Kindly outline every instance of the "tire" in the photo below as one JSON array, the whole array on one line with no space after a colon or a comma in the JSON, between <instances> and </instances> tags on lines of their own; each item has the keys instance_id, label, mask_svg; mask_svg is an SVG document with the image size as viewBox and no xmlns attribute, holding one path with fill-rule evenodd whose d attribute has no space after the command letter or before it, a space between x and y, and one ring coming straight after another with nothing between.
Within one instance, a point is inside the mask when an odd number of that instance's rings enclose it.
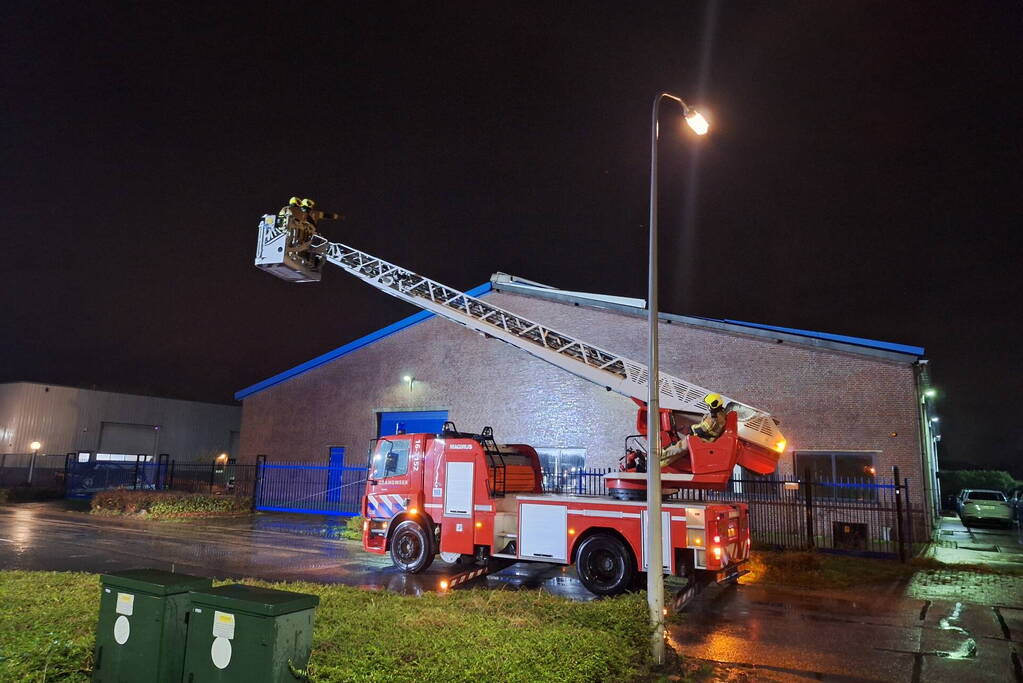
<instances>
[{"instance_id":1,"label":"tire","mask_svg":"<svg viewBox=\"0 0 1023 683\"><path fill-rule=\"evenodd\" d=\"M432 564L434 557L432 539L423 527L415 520L406 520L399 523L392 535L390 541L390 554L393 564L405 573L419 573L425 570Z\"/></svg>"},{"instance_id":2,"label":"tire","mask_svg":"<svg viewBox=\"0 0 1023 683\"><path fill-rule=\"evenodd\" d=\"M632 586L636 573L635 563L629 550L622 541L612 535L604 533L597 533L583 540L576 555L576 570L581 582L592 593L603 596L617 595L626 592Z\"/></svg>"}]
</instances>

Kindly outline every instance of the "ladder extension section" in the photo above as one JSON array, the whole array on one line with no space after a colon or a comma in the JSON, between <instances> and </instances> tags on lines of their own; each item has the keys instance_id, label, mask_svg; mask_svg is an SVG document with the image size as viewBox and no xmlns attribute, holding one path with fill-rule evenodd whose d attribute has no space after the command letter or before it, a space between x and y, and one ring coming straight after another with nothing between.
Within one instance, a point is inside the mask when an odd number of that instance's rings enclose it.
<instances>
[{"instance_id":1,"label":"ladder extension section","mask_svg":"<svg viewBox=\"0 0 1023 683\"><path fill-rule=\"evenodd\" d=\"M383 292L489 337L498 339L571 373L623 395L646 402L648 394L648 369L646 365L584 342L366 253L338 242L331 242L315 233L302 249L307 258L319 256ZM292 217L285 224L284 217L265 215L261 223L257 264L284 279L299 280L293 273L287 273L289 249L278 251L278 245L285 247L291 230L309 230ZM725 402L732 402L739 418L738 433L740 438L774 451L783 437L768 413L726 397ZM662 372L660 376L660 408L698 415L704 413L703 399L710 390ZM266 257L281 253L276 269L267 267Z\"/></svg>"}]
</instances>

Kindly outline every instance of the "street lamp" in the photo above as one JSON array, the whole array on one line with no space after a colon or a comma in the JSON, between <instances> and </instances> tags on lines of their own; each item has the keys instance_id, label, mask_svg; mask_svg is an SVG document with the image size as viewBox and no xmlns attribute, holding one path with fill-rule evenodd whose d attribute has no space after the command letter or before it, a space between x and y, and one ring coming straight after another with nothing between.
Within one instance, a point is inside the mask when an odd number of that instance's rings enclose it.
<instances>
[{"instance_id":1,"label":"street lamp","mask_svg":"<svg viewBox=\"0 0 1023 683\"><path fill-rule=\"evenodd\" d=\"M27 483L32 484L36 459L37 454L42 444L38 441L34 441L29 444L32 454L30 461L30 465L27 477Z\"/></svg>"},{"instance_id":2,"label":"street lamp","mask_svg":"<svg viewBox=\"0 0 1023 683\"><path fill-rule=\"evenodd\" d=\"M669 99L679 103L688 126L698 135L705 135L710 127L705 118L686 104L681 98L667 93L660 93L654 99L652 112L649 223L648 308L649 336L649 371L647 413L647 435L649 450L647 462L647 476L648 526L646 556L647 560L647 587L650 618L655 629L652 635L652 655L657 664L664 663L664 589L662 564L662 530L661 507L659 379L658 328L657 205L658 166L657 161L657 146L659 138L659 108L662 100Z\"/></svg>"}]
</instances>

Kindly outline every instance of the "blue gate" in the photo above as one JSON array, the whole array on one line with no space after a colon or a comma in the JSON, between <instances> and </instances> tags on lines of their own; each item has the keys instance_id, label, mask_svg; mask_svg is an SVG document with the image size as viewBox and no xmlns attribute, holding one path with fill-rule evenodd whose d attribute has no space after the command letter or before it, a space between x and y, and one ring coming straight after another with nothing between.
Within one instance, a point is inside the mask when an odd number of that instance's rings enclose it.
<instances>
[{"instance_id":1,"label":"blue gate","mask_svg":"<svg viewBox=\"0 0 1023 683\"><path fill-rule=\"evenodd\" d=\"M368 467L351 467L333 464L327 466L292 463L285 464L265 463L259 468L256 498L256 510L344 516L355 516L360 514ZM332 457L331 463L343 462L343 458Z\"/></svg>"}]
</instances>

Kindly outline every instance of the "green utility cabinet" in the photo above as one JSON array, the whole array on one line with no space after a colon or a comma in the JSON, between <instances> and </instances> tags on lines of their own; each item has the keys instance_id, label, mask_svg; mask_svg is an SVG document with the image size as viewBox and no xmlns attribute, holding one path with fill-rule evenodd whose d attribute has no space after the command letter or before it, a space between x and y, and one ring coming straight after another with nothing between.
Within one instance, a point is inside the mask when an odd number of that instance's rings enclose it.
<instances>
[{"instance_id":1,"label":"green utility cabinet","mask_svg":"<svg viewBox=\"0 0 1023 683\"><path fill-rule=\"evenodd\" d=\"M259 682L276 683L306 680L291 672L304 670L308 664L312 643L313 613L320 600L317 596L235 584L192 592L183 683Z\"/></svg>"},{"instance_id":2,"label":"green utility cabinet","mask_svg":"<svg viewBox=\"0 0 1023 683\"><path fill-rule=\"evenodd\" d=\"M137 569L102 575L100 609L97 627L92 680L96 683L178 683L181 679L189 611L189 591L206 589L211 586L211 579L151 569Z\"/></svg>"}]
</instances>

